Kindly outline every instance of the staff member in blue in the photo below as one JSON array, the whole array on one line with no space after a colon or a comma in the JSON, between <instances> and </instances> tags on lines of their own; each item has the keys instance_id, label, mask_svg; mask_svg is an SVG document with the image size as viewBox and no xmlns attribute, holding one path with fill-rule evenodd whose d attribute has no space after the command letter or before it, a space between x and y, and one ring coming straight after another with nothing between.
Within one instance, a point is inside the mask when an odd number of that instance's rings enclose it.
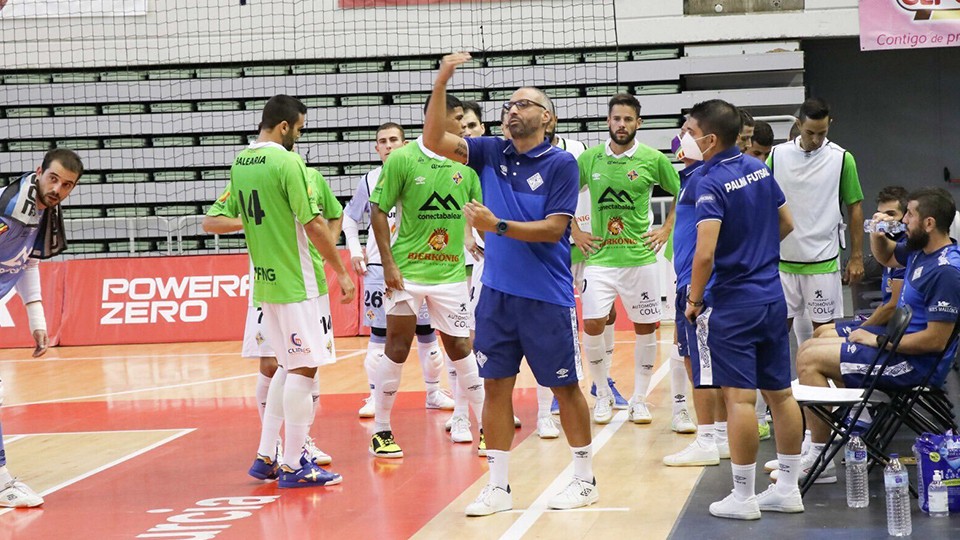
<instances>
[{"instance_id":1,"label":"staff member in blue","mask_svg":"<svg viewBox=\"0 0 960 540\"><path fill-rule=\"evenodd\" d=\"M697 237L686 309L687 320L695 321L700 352L697 386L720 385L728 416L729 442L734 488L729 496L709 506L712 516L749 520L761 518L761 511L802 512L804 508L798 486L802 432L801 413L791 391L790 358L787 326L783 322L787 309L778 273L780 241L793 230L793 222L783 194L770 171L760 160L741 154L736 144L740 126L739 109L721 99L696 103L683 126L681 144L686 158L704 161L696 190ZM755 493L756 457L759 442L755 413L756 389L760 389L773 413L780 470L779 481L757 497ZM714 279L706 298L704 292L712 273Z\"/></svg>"},{"instance_id":2,"label":"staff member in blue","mask_svg":"<svg viewBox=\"0 0 960 540\"><path fill-rule=\"evenodd\" d=\"M0 299L15 288L26 308L29 327L36 344L33 356L37 358L46 352L48 344L45 318L41 301L41 289L38 259L45 259L60 253L66 246L60 204L76 185L83 171L82 161L74 152L64 149L55 149L46 154L40 167L33 173L26 174L0 190ZM6 458L2 440L2 427L0 427L0 507L34 507L43 504L43 499L25 484L10 475L6 467ZM3 384L0 380L0 405L3 401Z\"/></svg>"},{"instance_id":3,"label":"staff member in blue","mask_svg":"<svg viewBox=\"0 0 960 540\"><path fill-rule=\"evenodd\" d=\"M525 356L539 384L551 388L560 405L561 422L573 453L574 475L570 483L547 503L553 509L577 508L595 503L599 497L592 469L592 448L588 406L578 384L582 377L568 238L579 191L579 171L574 156L551 145L544 132L551 117L544 92L532 87L519 88L503 106L512 140L493 137L463 138L443 131L446 87L457 67L470 60L469 53L456 53L443 57L426 114L423 142L431 151L468 165L479 172L485 206L474 201L463 208L469 225L485 233L485 267L482 279L483 287L476 310L476 357L486 390L483 412L490 480L477 499L466 508L467 516L481 516L512 509L512 497L507 479L509 452L514 434L512 394L521 359Z\"/></svg>"}]
</instances>

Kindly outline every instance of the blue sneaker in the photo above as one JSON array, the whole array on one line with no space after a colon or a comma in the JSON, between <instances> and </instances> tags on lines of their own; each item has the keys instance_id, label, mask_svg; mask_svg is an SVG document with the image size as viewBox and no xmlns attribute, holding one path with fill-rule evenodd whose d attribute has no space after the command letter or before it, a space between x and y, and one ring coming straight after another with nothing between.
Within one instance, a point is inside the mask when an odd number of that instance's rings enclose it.
<instances>
[{"instance_id":1,"label":"blue sneaker","mask_svg":"<svg viewBox=\"0 0 960 540\"><path fill-rule=\"evenodd\" d=\"M558 415L559 415L559 405L557 400L555 396L552 401L551 407L550 410L551 414Z\"/></svg>"},{"instance_id":2,"label":"blue sneaker","mask_svg":"<svg viewBox=\"0 0 960 540\"><path fill-rule=\"evenodd\" d=\"M284 465L280 469L280 475L278 485L281 488L294 488L335 485L342 482L342 476L317 466L302 456L300 462L301 468L295 471Z\"/></svg>"},{"instance_id":3,"label":"blue sneaker","mask_svg":"<svg viewBox=\"0 0 960 540\"><path fill-rule=\"evenodd\" d=\"M615 382L612 378L608 378L608 384L614 396L614 405L613 409L618 410L625 410L629 408L629 402L623 397L615 386ZM594 397L596 397L596 386L594 382L591 386L590 394Z\"/></svg>"},{"instance_id":4,"label":"blue sneaker","mask_svg":"<svg viewBox=\"0 0 960 540\"><path fill-rule=\"evenodd\" d=\"M258 454L256 459L250 468L248 474L253 477L262 480L273 480L278 478L279 465L276 459L261 455Z\"/></svg>"}]
</instances>

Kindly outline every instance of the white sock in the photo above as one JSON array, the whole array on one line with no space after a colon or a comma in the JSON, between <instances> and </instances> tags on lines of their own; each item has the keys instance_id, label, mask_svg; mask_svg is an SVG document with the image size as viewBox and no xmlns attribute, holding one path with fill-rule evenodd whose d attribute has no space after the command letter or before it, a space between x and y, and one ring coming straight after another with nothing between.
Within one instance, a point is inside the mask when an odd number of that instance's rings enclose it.
<instances>
[{"instance_id":1,"label":"white sock","mask_svg":"<svg viewBox=\"0 0 960 540\"><path fill-rule=\"evenodd\" d=\"M313 378L295 374L289 374L284 386L283 399L285 434L286 440L284 447L283 464L294 470L300 469L300 458L302 451L302 444L309 432L312 421L312 404L311 393L314 385Z\"/></svg>"},{"instance_id":2,"label":"white sock","mask_svg":"<svg viewBox=\"0 0 960 540\"><path fill-rule=\"evenodd\" d=\"M787 494L798 488L798 483L801 470L801 455L787 455L778 453L779 474L776 484L776 489L783 494Z\"/></svg>"},{"instance_id":3,"label":"white sock","mask_svg":"<svg viewBox=\"0 0 960 540\"><path fill-rule=\"evenodd\" d=\"M735 499L742 502L755 495L755 485L756 463L744 465L739 465L731 463Z\"/></svg>"},{"instance_id":4,"label":"white sock","mask_svg":"<svg viewBox=\"0 0 960 540\"><path fill-rule=\"evenodd\" d=\"M262 423L264 416L264 411L266 407L267 395L272 379L258 372L255 390L255 396L257 401L258 411Z\"/></svg>"},{"instance_id":5,"label":"white sock","mask_svg":"<svg viewBox=\"0 0 960 540\"><path fill-rule=\"evenodd\" d=\"M551 415L551 408L553 397L553 392L547 387L537 385L536 390L538 405L538 417L549 416Z\"/></svg>"},{"instance_id":6,"label":"white sock","mask_svg":"<svg viewBox=\"0 0 960 540\"><path fill-rule=\"evenodd\" d=\"M471 351L469 355L459 360L450 360L457 373L458 383L463 389L465 393L471 409L476 417L479 428L482 429L482 415L484 396L484 388L482 379L479 377L477 364L475 354Z\"/></svg>"},{"instance_id":7,"label":"white sock","mask_svg":"<svg viewBox=\"0 0 960 540\"><path fill-rule=\"evenodd\" d=\"M758 391L757 390L756 410L755 408L758 425L763 425L767 424L766 419L767 405L763 397L762 392Z\"/></svg>"},{"instance_id":8,"label":"white sock","mask_svg":"<svg viewBox=\"0 0 960 540\"><path fill-rule=\"evenodd\" d=\"M810 443L809 454L811 457L811 462L818 456L822 453L823 450L826 445L825 443Z\"/></svg>"},{"instance_id":9,"label":"white sock","mask_svg":"<svg viewBox=\"0 0 960 540\"><path fill-rule=\"evenodd\" d=\"M804 317L799 317L794 319L793 324L793 329L797 342L798 346L813 336L813 326L811 321Z\"/></svg>"},{"instance_id":10,"label":"white sock","mask_svg":"<svg viewBox=\"0 0 960 540\"><path fill-rule=\"evenodd\" d=\"M592 443L582 447L571 447L573 457L574 473L574 477L589 482L594 482L594 476L592 466Z\"/></svg>"},{"instance_id":11,"label":"white sock","mask_svg":"<svg viewBox=\"0 0 960 540\"><path fill-rule=\"evenodd\" d=\"M673 415L677 415L682 410L687 408L686 402L687 388L687 374L683 357L679 353L678 346L672 346L670 356L671 372L671 391L673 395Z\"/></svg>"},{"instance_id":12,"label":"white sock","mask_svg":"<svg viewBox=\"0 0 960 540\"><path fill-rule=\"evenodd\" d=\"M281 367L276 372L271 382L267 395L261 430L261 435L257 454L273 458L276 450L276 442L279 437L284 418L283 403L285 381L288 375L286 370Z\"/></svg>"},{"instance_id":13,"label":"white sock","mask_svg":"<svg viewBox=\"0 0 960 540\"><path fill-rule=\"evenodd\" d=\"M383 356L385 344L370 342L368 345L364 362L364 366L366 373L370 390L370 397L374 396L377 366L381 357Z\"/></svg>"},{"instance_id":14,"label":"white sock","mask_svg":"<svg viewBox=\"0 0 960 540\"><path fill-rule=\"evenodd\" d=\"M645 398L648 392L657 353L657 339L655 333L644 335L637 335L635 339L635 348L634 352L635 368L634 399Z\"/></svg>"},{"instance_id":15,"label":"white sock","mask_svg":"<svg viewBox=\"0 0 960 540\"><path fill-rule=\"evenodd\" d=\"M390 420L391 412L398 393L401 377L403 364L392 361L388 356L383 355L377 367L377 372L375 394L375 432L392 431Z\"/></svg>"},{"instance_id":16,"label":"white sock","mask_svg":"<svg viewBox=\"0 0 960 540\"><path fill-rule=\"evenodd\" d=\"M487 458L490 476L489 483L505 490L508 488L508 477L510 452L506 451L487 449Z\"/></svg>"},{"instance_id":17,"label":"white sock","mask_svg":"<svg viewBox=\"0 0 960 540\"><path fill-rule=\"evenodd\" d=\"M584 334L584 349L585 359L587 360L591 376L596 387L597 397L599 399L612 396L612 392L607 382L607 374L604 369L605 350L604 339L603 335L594 335Z\"/></svg>"},{"instance_id":18,"label":"white sock","mask_svg":"<svg viewBox=\"0 0 960 540\"><path fill-rule=\"evenodd\" d=\"M12 475L9 472L6 466L0 466L0 485L4 485L12 481L13 479Z\"/></svg>"},{"instance_id":19,"label":"white sock","mask_svg":"<svg viewBox=\"0 0 960 540\"><path fill-rule=\"evenodd\" d=\"M418 341L417 349L427 393L438 391L441 375L443 368L443 359L439 342L433 334L433 341L426 343Z\"/></svg>"},{"instance_id":20,"label":"white sock","mask_svg":"<svg viewBox=\"0 0 960 540\"><path fill-rule=\"evenodd\" d=\"M705 448L716 445L715 429L714 424L700 424L697 429L697 441L700 446Z\"/></svg>"},{"instance_id":21,"label":"white sock","mask_svg":"<svg viewBox=\"0 0 960 540\"><path fill-rule=\"evenodd\" d=\"M809 450L809 449L812 444L812 434L809 429L804 431L804 438L802 442L801 454L806 454Z\"/></svg>"},{"instance_id":22,"label":"white sock","mask_svg":"<svg viewBox=\"0 0 960 540\"><path fill-rule=\"evenodd\" d=\"M717 445L727 443L728 439L727 430L727 422L714 422L715 438Z\"/></svg>"},{"instance_id":23,"label":"white sock","mask_svg":"<svg viewBox=\"0 0 960 540\"><path fill-rule=\"evenodd\" d=\"M319 400L320 396L320 386L319 369L313 378L313 382L311 390L312 403L311 418L311 422L315 418Z\"/></svg>"},{"instance_id":24,"label":"white sock","mask_svg":"<svg viewBox=\"0 0 960 540\"><path fill-rule=\"evenodd\" d=\"M444 351L443 358L447 368L449 381L454 398L455 407L451 416L464 416L469 417L469 402L463 388L454 366L448 355Z\"/></svg>"},{"instance_id":25,"label":"white sock","mask_svg":"<svg viewBox=\"0 0 960 540\"><path fill-rule=\"evenodd\" d=\"M609 363L612 357L615 346L615 336L614 323L606 325L602 334L604 339L605 351L605 356L609 369Z\"/></svg>"}]
</instances>

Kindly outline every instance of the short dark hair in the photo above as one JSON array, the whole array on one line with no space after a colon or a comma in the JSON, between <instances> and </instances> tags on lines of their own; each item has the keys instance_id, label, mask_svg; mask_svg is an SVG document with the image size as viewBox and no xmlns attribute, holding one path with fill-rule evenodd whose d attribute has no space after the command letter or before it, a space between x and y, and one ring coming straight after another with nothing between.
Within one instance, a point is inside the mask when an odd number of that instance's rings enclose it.
<instances>
[{"instance_id":1,"label":"short dark hair","mask_svg":"<svg viewBox=\"0 0 960 540\"><path fill-rule=\"evenodd\" d=\"M83 175L84 169L83 164L79 156L74 151L64 148L59 148L48 151L45 155L42 161L41 170L45 171L51 166L54 161L58 162L64 168L69 171L76 173L78 178Z\"/></svg>"},{"instance_id":2,"label":"short dark hair","mask_svg":"<svg viewBox=\"0 0 960 540\"><path fill-rule=\"evenodd\" d=\"M616 93L610 100L608 104L608 116L612 111L613 107L617 105L625 105L634 108L636 115L639 119L641 111L641 105L635 96L627 93Z\"/></svg>"},{"instance_id":3,"label":"short dark hair","mask_svg":"<svg viewBox=\"0 0 960 540\"><path fill-rule=\"evenodd\" d=\"M799 116L799 122L802 123L807 119L820 120L830 116L830 109L828 104L822 98L812 97L806 99L800 107Z\"/></svg>"},{"instance_id":4,"label":"short dark hair","mask_svg":"<svg viewBox=\"0 0 960 540\"><path fill-rule=\"evenodd\" d=\"M752 115L745 110L739 107L740 118L741 122L741 126L755 126L756 123Z\"/></svg>"},{"instance_id":5,"label":"short dark hair","mask_svg":"<svg viewBox=\"0 0 960 540\"><path fill-rule=\"evenodd\" d=\"M269 99L265 105L262 114L262 118L258 129L272 129L282 122L286 121L291 127L297 123L300 115L305 115L307 111L307 107L298 99L287 95L280 94Z\"/></svg>"},{"instance_id":6,"label":"short dark hair","mask_svg":"<svg viewBox=\"0 0 960 540\"><path fill-rule=\"evenodd\" d=\"M474 113L474 114L481 123L483 122L482 111L480 106L477 102L473 101L463 101L461 102L464 113L469 111Z\"/></svg>"},{"instance_id":7,"label":"short dark hair","mask_svg":"<svg viewBox=\"0 0 960 540\"><path fill-rule=\"evenodd\" d=\"M877 196L876 201L877 204L896 201L898 203L901 213L905 213L909 195L906 189L901 186L886 186L880 190Z\"/></svg>"},{"instance_id":8,"label":"short dark hair","mask_svg":"<svg viewBox=\"0 0 960 540\"><path fill-rule=\"evenodd\" d=\"M772 146L774 141L774 133L771 126L767 122L760 120L755 120L754 132L752 140L762 146Z\"/></svg>"},{"instance_id":9,"label":"short dark hair","mask_svg":"<svg viewBox=\"0 0 960 540\"><path fill-rule=\"evenodd\" d=\"M936 229L945 234L949 234L949 229L956 215L956 206L953 197L947 190L937 187L927 187L915 191L909 194L908 201L917 201L918 205L917 208L919 216L923 219L929 217L933 217L936 223Z\"/></svg>"},{"instance_id":10,"label":"short dark hair","mask_svg":"<svg viewBox=\"0 0 960 540\"><path fill-rule=\"evenodd\" d=\"M451 94L447 93L446 96L446 109L448 112L453 110L459 107L462 108L464 107L463 102ZM424 113L425 115L430 102L432 96L428 96L424 104Z\"/></svg>"},{"instance_id":11,"label":"short dark hair","mask_svg":"<svg viewBox=\"0 0 960 540\"><path fill-rule=\"evenodd\" d=\"M400 125L394 122L385 122L378 127L376 131L376 135L378 136L380 132L389 129L398 129L401 135L401 138L405 138L405 133L404 128Z\"/></svg>"},{"instance_id":12,"label":"short dark hair","mask_svg":"<svg viewBox=\"0 0 960 540\"><path fill-rule=\"evenodd\" d=\"M696 120L704 135L715 134L718 138L723 149L728 148L736 143L740 132L740 126L741 120L739 111L734 105L722 100L714 99L698 103L689 111L689 116Z\"/></svg>"}]
</instances>

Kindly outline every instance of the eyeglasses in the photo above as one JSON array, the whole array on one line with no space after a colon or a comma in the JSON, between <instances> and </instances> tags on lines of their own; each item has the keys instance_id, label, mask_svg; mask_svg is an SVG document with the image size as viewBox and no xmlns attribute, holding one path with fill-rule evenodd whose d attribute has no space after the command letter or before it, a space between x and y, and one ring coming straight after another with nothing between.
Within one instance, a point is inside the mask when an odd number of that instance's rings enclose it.
<instances>
[{"instance_id":1,"label":"eyeglasses","mask_svg":"<svg viewBox=\"0 0 960 540\"><path fill-rule=\"evenodd\" d=\"M502 106L504 111L509 111L514 105L521 111L526 109L533 105L541 108L547 111L547 107L536 102L531 100L525 99L520 99L520 100L504 102Z\"/></svg>"}]
</instances>

